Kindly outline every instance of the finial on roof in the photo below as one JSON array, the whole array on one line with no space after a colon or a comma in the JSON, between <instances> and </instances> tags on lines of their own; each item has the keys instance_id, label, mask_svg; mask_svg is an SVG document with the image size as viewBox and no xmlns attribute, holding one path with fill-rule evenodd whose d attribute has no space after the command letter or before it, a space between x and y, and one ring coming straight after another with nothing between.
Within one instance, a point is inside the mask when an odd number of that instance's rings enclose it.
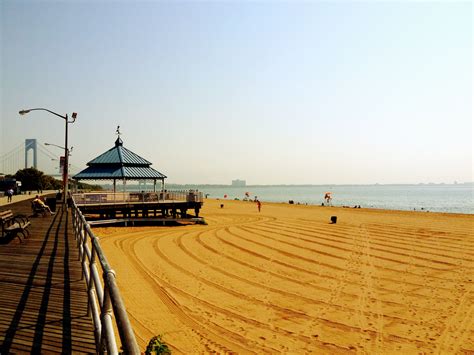
<instances>
[{"instance_id":1,"label":"finial on roof","mask_svg":"<svg viewBox=\"0 0 474 355\"><path fill-rule=\"evenodd\" d=\"M120 137L121 133L120 130L120 126L117 126L116 133L118 136L117 140L115 142L115 146L122 146L123 144L123 142Z\"/></svg>"}]
</instances>

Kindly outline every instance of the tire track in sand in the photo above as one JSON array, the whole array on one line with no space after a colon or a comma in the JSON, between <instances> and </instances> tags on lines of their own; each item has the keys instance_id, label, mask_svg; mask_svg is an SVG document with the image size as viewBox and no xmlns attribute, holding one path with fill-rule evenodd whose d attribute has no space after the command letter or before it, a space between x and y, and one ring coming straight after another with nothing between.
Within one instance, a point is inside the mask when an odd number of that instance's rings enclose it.
<instances>
[{"instance_id":1,"label":"tire track in sand","mask_svg":"<svg viewBox=\"0 0 474 355\"><path fill-rule=\"evenodd\" d=\"M186 296L194 301L198 303L202 303L216 311L230 318L238 319L245 322L243 323L253 324L265 330L277 331L280 335L290 337L289 341L296 338L306 343L313 343L317 348L324 349L328 347L344 351L349 349L325 342L311 340L313 341L309 342L310 338L301 334L297 334L282 327L270 326L267 324L241 315L229 310L210 303L195 296L181 289L173 287L175 291ZM170 259L160 250L158 245L154 242L154 249L159 257L170 265L191 277L198 279L203 283L220 290L228 293L240 299L245 299L249 302L255 304L260 304L261 306L270 308L282 314L287 314L292 318L296 317L302 319L311 319L304 312L283 308L274 304L270 304L264 301L251 297L208 280L190 271L185 269ZM272 350L277 351L277 349Z\"/></svg>"},{"instance_id":2,"label":"tire track in sand","mask_svg":"<svg viewBox=\"0 0 474 355\"><path fill-rule=\"evenodd\" d=\"M317 272L311 270L311 269L300 267L295 264L285 262L278 258L271 259L272 264L273 263L294 271L312 276L318 279L322 277L331 281L336 281L338 280L333 274L344 270L344 267L336 266L322 262L317 259L306 259L307 262L317 263L318 268ZM243 247L218 235L216 236L222 243L230 246L253 257L267 261L271 261L268 257L262 254ZM388 288L380 286L377 286L377 291L385 293L392 293L398 291L398 280L385 277L379 277L377 281L385 281L395 284L394 288ZM417 298L425 297L426 298L432 298L438 301L451 301L440 297L419 294L415 292L407 292L407 295ZM211 248L215 252L216 253L235 261L252 267L252 265L216 250ZM270 247L265 244L260 243L253 240L251 242L260 246L263 246L276 251L280 251L280 249ZM361 282L355 281L348 279L348 284L352 286L362 286ZM320 267L324 267L332 270L332 273L326 273L322 274L320 271ZM323 291L328 292L328 288L319 284L313 285ZM240 239L240 235L232 232L227 228L226 229L227 233ZM294 258L298 258L297 254L290 254L283 251L283 255ZM414 287L418 287L419 284L407 282L407 284ZM350 293L344 293L344 295L350 296L355 298L357 295ZM388 301L385 303L390 304L397 305L400 303ZM356 277L361 273L357 271L352 272ZM207 248L210 248L207 244L204 244L200 239L200 243ZM282 277L282 275L276 274L276 276ZM295 279L289 278L290 281ZM420 309L425 310L421 306ZM245 239L247 241L251 240Z\"/></svg>"},{"instance_id":3,"label":"tire track in sand","mask_svg":"<svg viewBox=\"0 0 474 355\"><path fill-rule=\"evenodd\" d=\"M461 248L455 249L451 249L447 246L440 247L439 244L434 244L430 246L425 243L418 245L414 244L412 239L408 242L404 241L399 234L391 234L387 231L384 232L384 238L373 235L372 230L367 225L363 225L366 231L371 233L371 244L378 246L390 248L385 250L389 252L392 248L398 250L403 250L409 254L415 251L427 255L438 257L453 259L459 259L459 252L467 253ZM285 231L297 232L301 235L308 236L314 238L320 238L338 243L343 243L347 240L350 240L350 234L353 233L353 228L338 228L338 232L342 232L345 234L337 234L322 228L315 228L309 229L290 224L285 225L278 222L270 223L266 225L278 227ZM445 253L449 250L454 254L452 256ZM470 261L473 259L468 258L463 258L463 260ZM468 253L466 254L474 256L474 253Z\"/></svg>"},{"instance_id":4,"label":"tire track in sand","mask_svg":"<svg viewBox=\"0 0 474 355\"><path fill-rule=\"evenodd\" d=\"M333 270L344 270L343 267L323 262L319 260L317 262L313 259L306 258L300 255L277 248L240 235L235 234L235 236L254 244L278 251L282 254L292 258L297 258L312 263L316 263L321 266L329 268ZM305 248L300 246L300 245L289 242L282 241L278 238L267 236L269 235L253 231L253 235L258 235L266 239L284 244L311 251L318 255L326 256L338 260L345 261L346 258L339 255L314 248ZM381 276L377 281L386 281L394 284L398 284L398 279L394 279L393 276L399 277L399 270L381 265L379 268L384 271L390 272L390 276ZM434 276L417 273L413 271L409 271L410 275L418 278L422 280L428 278L438 279L444 281L451 281L447 279ZM350 256L353 252L350 248L346 247L345 249ZM451 289L441 286L436 286L436 289L440 288L447 291ZM420 286L420 283L411 283L415 287ZM360 275L361 272L353 271L352 274ZM272 235L282 235L282 233L272 233ZM403 265L405 263L397 261L398 264ZM293 236L283 234L283 236L289 237ZM222 242L229 243L229 241L222 240L224 241ZM427 287L431 287L428 284Z\"/></svg>"},{"instance_id":5,"label":"tire track in sand","mask_svg":"<svg viewBox=\"0 0 474 355\"><path fill-rule=\"evenodd\" d=\"M338 301L341 295L345 294L344 290L349 283L347 278L360 268L360 252L354 249L354 255L344 266L339 269L342 273L342 277L336 278L336 284L330 288L331 294L328 300L322 302L325 306L318 317L318 321L326 322L326 325L332 325L338 328L347 330L353 332L359 332L361 328L338 322L330 321L326 321L332 313L333 315L335 309L342 309L348 314L356 314L358 310L342 305L338 305ZM424 346L423 342L413 338L409 338L388 332L384 337L391 340L395 339L399 342L413 343ZM392 322L397 322L401 324L410 324L417 325L416 321L394 315L384 315L386 319ZM244 249L230 241L216 235L223 242L233 246L242 251L246 251L252 255L256 255L254 252ZM376 338L377 332L369 328L364 331L371 337ZM321 324L313 323L315 332L321 332ZM238 235L225 228L226 232L237 237ZM302 257L295 254L291 254L296 259ZM371 298L371 301L376 302L376 298ZM440 325L432 324L433 328ZM366 313L373 313L370 309ZM260 244L254 240L253 243ZM307 260L314 262L311 258ZM266 245L267 248L273 248ZM313 300L320 303L321 301ZM358 275L362 274L359 271Z\"/></svg>"},{"instance_id":6,"label":"tire track in sand","mask_svg":"<svg viewBox=\"0 0 474 355\"><path fill-rule=\"evenodd\" d=\"M169 293L166 289L176 289L164 280L157 277L140 259L135 250L135 245L140 241L151 238L148 236L133 238L130 243L127 255L129 261L136 269L140 271L141 275L148 280L148 284L154 291L160 300L179 321L198 335L206 348L220 352L227 353L234 351L241 352L252 352L253 347L243 347L239 344L245 343L245 339L236 333L232 335L231 340L221 335L221 332L218 328L213 330L197 321L183 310L187 308L179 304ZM257 353L260 347L255 347ZM235 338L239 339L236 343ZM260 349L261 352L266 349Z\"/></svg>"}]
</instances>

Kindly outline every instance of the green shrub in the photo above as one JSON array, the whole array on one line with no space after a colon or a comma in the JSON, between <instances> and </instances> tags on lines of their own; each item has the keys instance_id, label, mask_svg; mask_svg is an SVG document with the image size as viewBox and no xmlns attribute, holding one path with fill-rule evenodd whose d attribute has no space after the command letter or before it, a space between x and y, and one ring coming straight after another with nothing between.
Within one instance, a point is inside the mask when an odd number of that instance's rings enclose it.
<instances>
[{"instance_id":1,"label":"green shrub","mask_svg":"<svg viewBox=\"0 0 474 355\"><path fill-rule=\"evenodd\" d=\"M171 354L171 351L167 345L162 339L162 335L159 335L154 337L150 340L145 352L146 355L163 354Z\"/></svg>"}]
</instances>

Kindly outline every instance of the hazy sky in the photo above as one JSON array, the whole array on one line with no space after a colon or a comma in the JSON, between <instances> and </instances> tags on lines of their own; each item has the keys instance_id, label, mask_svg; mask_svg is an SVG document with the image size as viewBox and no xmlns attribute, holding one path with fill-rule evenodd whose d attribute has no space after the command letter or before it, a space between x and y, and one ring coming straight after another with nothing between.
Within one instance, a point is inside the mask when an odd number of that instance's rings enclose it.
<instances>
[{"instance_id":1,"label":"hazy sky","mask_svg":"<svg viewBox=\"0 0 474 355\"><path fill-rule=\"evenodd\" d=\"M23 143L27 137L64 146L64 124L61 119L44 112L33 112L21 118L17 113L22 108L44 107L62 114L78 112L77 122L70 126L70 145L74 146L71 164L85 169L86 163L114 145L116 126L120 124L124 146L152 162L154 168L168 176L168 183L228 183L235 178L246 179L248 184L396 183L473 181L473 6L471 2L299 1L191 1L34 1L2 0L0 4L1 18L1 90L0 157Z\"/></svg>"}]
</instances>

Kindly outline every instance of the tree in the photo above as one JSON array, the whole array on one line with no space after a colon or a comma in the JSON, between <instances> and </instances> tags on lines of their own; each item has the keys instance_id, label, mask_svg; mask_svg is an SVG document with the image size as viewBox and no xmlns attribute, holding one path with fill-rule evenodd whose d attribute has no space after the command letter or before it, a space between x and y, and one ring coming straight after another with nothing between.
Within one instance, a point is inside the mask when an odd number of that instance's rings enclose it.
<instances>
[{"instance_id":1,"label":"tree","mask_svg":"<svg viewBox=\"0 0 474 355\"><path fill-rule=\"evenodd\" d=\"M46 175L41 171L37 169L33 168L27 168L16 171L15 178L17 181L21 181L23 191L33 190L52 190L61 189L62 185L61 181L59 181L50 176Z\"/></svg>"}]
</instances>

